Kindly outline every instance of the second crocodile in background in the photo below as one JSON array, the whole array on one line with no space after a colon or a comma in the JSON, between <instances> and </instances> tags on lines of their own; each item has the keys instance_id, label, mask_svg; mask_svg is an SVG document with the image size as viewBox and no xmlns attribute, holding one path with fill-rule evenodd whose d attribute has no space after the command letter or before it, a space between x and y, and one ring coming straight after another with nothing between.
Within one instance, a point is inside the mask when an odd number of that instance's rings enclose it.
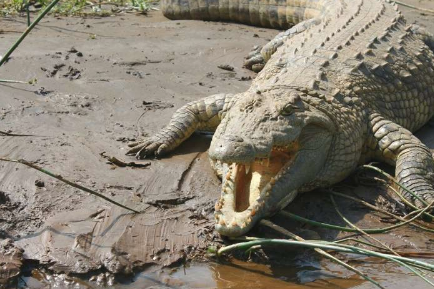
<instances>
[{"instance_id":1,"label":"second crocodile in background","mask_svg":"<svg viewBox=\"0 0 434 289\"><path fill-rule=\"evenodd\" d=\"M379 0L338 0L276 1L274 5L267 1L200 1L162 0L163 14L172 19L195 19L233 21L255 25L279 28L291 27L262 48L255 48L246 61L246 66L259 72L248 91L242 93L214 95L189 103L176 111L168 125L155 135L137 144L128 152L140 158L154 155L161 156L173 150L196 130L215 131L209 152L212 165L222 178L221 198L215 205L216 230L223 235L234 236L245 234L260 219L274 214L290 203L298 194L334 184L344 179L360 164L375 159L396 166L396 179L415 193L416 197L400 190L408 200L420 207L434 200L434 161L429 149L411 133L425 124L434 115L434 38L418 26L408 25L395 4Z\"/></svg>"}]
</instances>

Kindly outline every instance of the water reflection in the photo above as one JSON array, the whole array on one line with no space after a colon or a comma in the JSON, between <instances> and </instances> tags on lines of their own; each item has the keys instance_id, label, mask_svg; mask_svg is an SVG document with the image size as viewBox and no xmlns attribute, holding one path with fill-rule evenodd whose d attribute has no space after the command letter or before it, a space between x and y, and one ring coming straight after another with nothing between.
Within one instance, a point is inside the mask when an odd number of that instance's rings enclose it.
<instances>
[{"instance_id":1,"label":"water reflection","mask_svg":"<svg viewBox=\"0 0 434 289\"><path fill-rule=\"evenodd\" d=\"M120 289L146 288L151 289L196 289L209 289L213 288L224 289L259 289L263 288L296 289L345 289L349 288L356 289L365 289L372 288L372 284L361 279L348 271L344 270L338 265L325 260L318 260L311 254L300 254L291 261L292 265L279 265L273 266L233 260L229 263L218 263L214 262L204 263L194 263L184 268L159 270L152 272L140 273L132 278L117 278L117 283L112 286L105 286L94 281L89 281L74 277L69 277L64 274L52 275L42 274L37 270L33 270L32 276L24 277L21 282L19 288L39 289L48 288L99 289L107 288ZM380 262L374 259L362 258L356 262L349 262L359 269L375 279L388 288L402 289L407 288L426 288L424 282L388 262Z\"/></svg>"},{"instance_id":2,"label":"water reflection","mask_svg":"<svg viewBox=\"0 0 434 289\"><path fill-rule=\"evenodd\" d=\"M228 264L223 264L211 263L208 268L213 272L213 276L215 283L215 288L286 288L291 289L314 288L332 289L341 288L351 288L364 282L356 278L343 279L308 264L302 267L296 266L281 266L272 267L268 265L251 263L246 263L238 261L234 261L234 263Z\"/></svg>"}]
</instances>

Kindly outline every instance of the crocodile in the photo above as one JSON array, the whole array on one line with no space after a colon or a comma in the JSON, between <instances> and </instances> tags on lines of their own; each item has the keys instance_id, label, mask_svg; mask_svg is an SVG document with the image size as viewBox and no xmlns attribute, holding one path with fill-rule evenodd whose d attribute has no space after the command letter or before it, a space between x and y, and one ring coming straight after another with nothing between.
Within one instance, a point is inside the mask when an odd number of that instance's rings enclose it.
<instances>
[{"instance_id":1,"label":"crocodile","mask_svg":"<svg viewBox=\"0 0 434 289\"><path fill-rule=\"evenodd\" d=\"M278 213L298 195L319 188L328 187L343 180L361 164L374 160L395 166L395 178L414 194L400 187L401 192L414 206L422 207L434 201L434 160L428 147L412 134L430 120L434 113L434 37L419 26L407 24L396 3L383 0L290 0L280 1L246 0L242 2L234 0L162 0L162 11L169 19L193 19L240 22L246 24L285 29L263 47L255 47L246 59L245 66L259 72L246 92L231 94L216 94L187 104L176 111L167 126L153 136L132 144L127 154L134 155L139 159L151 156L161 156L173 150L197 130L214 132L209 151L210 163L222 180L221 197L215 205L215 228L221 235L238 236L245 234L260 220Z\"/></svg>"}]
</instances>

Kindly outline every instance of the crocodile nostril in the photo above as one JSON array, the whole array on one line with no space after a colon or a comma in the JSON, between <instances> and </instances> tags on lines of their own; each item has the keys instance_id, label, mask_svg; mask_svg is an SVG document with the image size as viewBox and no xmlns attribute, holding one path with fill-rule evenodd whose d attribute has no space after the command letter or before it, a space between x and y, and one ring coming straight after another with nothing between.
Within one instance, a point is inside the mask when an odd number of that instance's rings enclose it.
<instances>
[{"instance_id":1,"label":"crocodile nostril","mask_svg":"<svg viewBox=\"0 0 434 289\"><path fill-rule=\"evenodd\" d=\"M233 163L234 162L250 162L254 161L255 155L253 146L250 143L246 137L245 141L242 137L231 135L233 136L228 135L223 137L219 139L213 139L210 146L209 155L212 159L217 159L223 162Z\"/></svg>"},{"instance_id":2,"label":"crocodile nostril","mask_svg":"<svg viewBox=\"0 0 434 289\"><path fill-rule=\"evenodd\" d=\"M238 136L233 135L225 137L227 138L227 140L235 142L243 142L243 138L242 138Z\"/></svg>"}]
</instances>

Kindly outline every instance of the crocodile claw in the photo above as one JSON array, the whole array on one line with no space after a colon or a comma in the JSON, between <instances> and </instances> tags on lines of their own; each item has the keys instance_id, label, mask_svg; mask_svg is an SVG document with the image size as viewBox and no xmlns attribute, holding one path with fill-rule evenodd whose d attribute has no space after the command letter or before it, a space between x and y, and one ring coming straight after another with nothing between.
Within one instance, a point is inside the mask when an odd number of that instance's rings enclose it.
<instances>
[{"instance_id":1,"label":"crocodile claw","mask_svg":"<svg viewBox=\"0 0 434 289\"><path fill-rule=\"evenodd\" d=\"M132 148L126 152L126 155L135 155L136 159L144 159L153 155L157 157L163 155L169 151L169 146L163 142L163 140L157 137L152 137L139 142L134 142L127 145Z\"/></svg>"},{"instance_id":2,"label":"crocodile claw","mask_svg":"<svg viewBox=\"0 0 434 289\"><path fill-rule=\"evenodd\" d=\"M246 58L244 63L244 67L255 72L257 72L261 71L265 64L265 61L261 53L261 51L262 47L259 46L255 46Z\"/></svg>"}]
</instances>

